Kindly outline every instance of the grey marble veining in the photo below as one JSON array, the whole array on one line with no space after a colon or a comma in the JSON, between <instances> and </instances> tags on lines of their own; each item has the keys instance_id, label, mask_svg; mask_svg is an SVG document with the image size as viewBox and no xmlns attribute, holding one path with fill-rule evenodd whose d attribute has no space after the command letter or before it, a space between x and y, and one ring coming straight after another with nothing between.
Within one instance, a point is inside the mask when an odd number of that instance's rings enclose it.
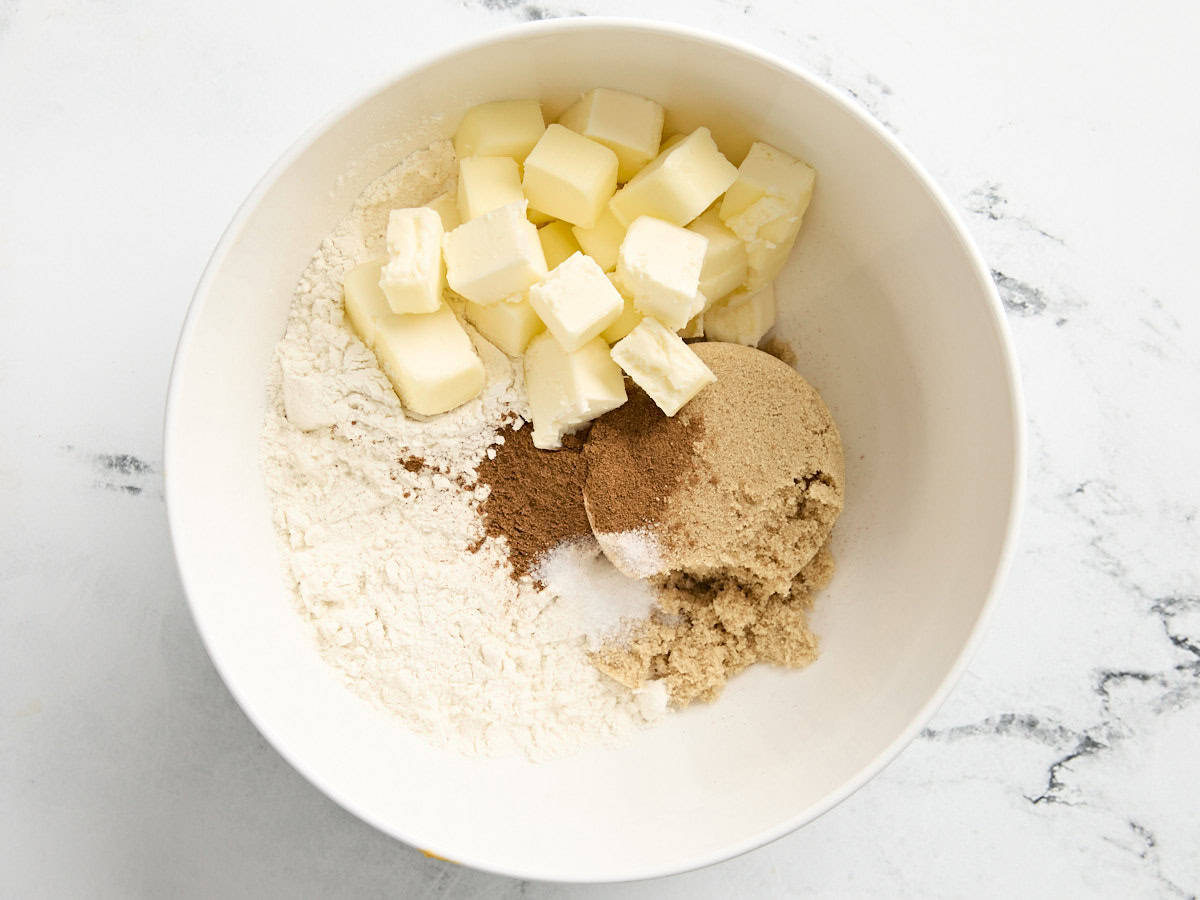
<instances>
[{"instance_id":1,"label":"grey marble veining","mask_svg":"<svg viewBox=\"0 0 1200 900\"><path fill-rule=\"evenodd\" d=\"M1200 29L1184 8L1094 10L1081 2L960 9L927 2L790 4L781 0L567 0L438 0L431 14L370 0L350 12L264 0L190 7L65 1L51 6L0 1L0 290L6 316L0 332L0 496L0 806L0 895L63 895L543 897L850 896L1196 896L1200 885L1200 310L1191 258L1200 180L1193 158L1200 141L1190 60ZM394 69L402 57L517 21L596 14L647 16L704 27L752 42L812 69L906 142L957 205L990 263L1020 358L1030 440L1029 487L1019 551L983 645L954 694L913 744L879 777L817 822L763 849L709 869L647 884L576 887L520 883L428 859L361 824L310 787L265 744L219 683L187 615L165 532L160 433L164 385L188 296L231 210L281 150L322 110Z\"/></svg>"}]
</instances>

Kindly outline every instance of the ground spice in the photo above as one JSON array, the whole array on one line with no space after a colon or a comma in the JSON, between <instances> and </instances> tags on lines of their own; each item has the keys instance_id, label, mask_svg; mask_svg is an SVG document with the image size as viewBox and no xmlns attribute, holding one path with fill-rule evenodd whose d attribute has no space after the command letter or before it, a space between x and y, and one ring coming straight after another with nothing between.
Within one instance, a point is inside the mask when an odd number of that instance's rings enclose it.
<instances>
[{"instance_id":1,"label":"ground spice","mask_svg":"<svg viewBox=\"0 0 1200 900\"><path fill-rule=\"evenodd\" d=\"M671 418L666 417L646 393L635 386L630 386L627 403L595 421L585 452L587 470L585 491L592 500L590 511L592 528L597 532L618 533L636 530L657 521L672 493L693 474L693 444L703 436L703 419L684 411Z\"/></svg>"},{"instance_id":2,"label":"ground spice","mask_svg":"<svg viewBox=\"0 0 1200 900\"><path fill-rule=\"evenodd\" d=\"M591 535L591 530L584 507L582 489L585 467L582 436L574 435L563 437L563 449L554 451L539 450L533 446L530 426L517 429L509 427L501 431L504 441L496 446L495 458L485 458L478 467L478 480L491 488L481 508L488 536L506 539L514 579L528 574L535 568L540 557L560 543Z\"/></svg>"}]
</instances>

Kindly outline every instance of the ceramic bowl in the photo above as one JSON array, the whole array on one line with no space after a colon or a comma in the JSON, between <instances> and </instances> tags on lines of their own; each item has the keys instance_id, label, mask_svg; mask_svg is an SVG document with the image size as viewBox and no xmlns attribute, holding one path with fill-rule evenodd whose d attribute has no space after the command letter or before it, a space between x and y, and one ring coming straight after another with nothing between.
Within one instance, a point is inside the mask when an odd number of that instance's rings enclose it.
<instances>
[{"instance_id":1,"label":"ceramic bowl","mask_svg":"<svg viewBox=\"0 0 1200 900\"><path fill-rule=\"evenodd\" d=\"M633 21L573 19L509 29L419 62L314 127L270 170L236 214L200 281L184 327L173 371L165 428L166 487L171 531L182 579L201 635L230 692L273 746L317 787L383 832L454 861L523 878L575 881L621 880L663 875L709 864L759 846L819 816L873 776L917 733L949 691L975 643L1011 551L1022 481L1023 434L1018 385L1001 309L986 267L951 205L913 158L877 122L811 74L750 47L684 28ZM847 506L835 532L836 578L819 597L812 622L821 639L821 659L801 672L758 666L734 678L718 702L689 709L619 745L546 763L458 758L433 748L343 687L315 649L286 591L259 459L267 373L299 272L365 184L410 151L453 133L459 116L473 104L497 98L539 97L552 115L594 85L624 89L655 98L669 110L668 133L706 124L735 163L758 137L810 161L819 172L816 194L794 255L778 281L779 334L795 347L799 369L821 392L840 426L847 457ZM371 149L399 138L404 144L383 157Z\"/></svg>"}]
</instances>

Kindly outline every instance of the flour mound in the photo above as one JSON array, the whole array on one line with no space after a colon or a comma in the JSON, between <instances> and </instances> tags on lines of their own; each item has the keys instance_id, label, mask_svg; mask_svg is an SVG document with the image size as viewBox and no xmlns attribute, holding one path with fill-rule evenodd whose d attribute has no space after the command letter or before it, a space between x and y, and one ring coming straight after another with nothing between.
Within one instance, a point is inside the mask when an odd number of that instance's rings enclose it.
<instances>
[{"instance_id":1,"label":"flour mound","mask_svg":"<svg viewBox=\"0 0 1200 900\"><path fill-rule=\"evenodd\" d=\"M505 425L529 414L520 366L471 331L488 373L483 394L449 414L426 420L406 415L372 354L344 324L341 285L347 270L381 252L389 209L420 205L453 186L455 157L448 141L418 152L369 185L350 214L322 244L300 278L268 382L268 405L262 441L264 473L283 550L285 577L322 655L356 693L391 712L400 723L446 748L469 755L497 756L521 751L534 758L557 756L621 735L666 713L661 690L630 692L592 667L583 637L535 627L561 603L553 591L510 577L505 545L484 533L478 508L489 488L476 480L476 468Z\"/></svg>"}]
</instances>

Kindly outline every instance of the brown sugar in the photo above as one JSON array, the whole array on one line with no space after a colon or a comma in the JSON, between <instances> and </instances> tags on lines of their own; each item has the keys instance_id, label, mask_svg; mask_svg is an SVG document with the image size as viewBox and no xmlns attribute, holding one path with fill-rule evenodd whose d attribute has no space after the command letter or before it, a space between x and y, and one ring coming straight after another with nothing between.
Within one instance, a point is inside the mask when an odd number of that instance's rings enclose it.
<instances>
[{"instance_id":1,"label":"brown sugar","mask_svg":"<svg viewBox=\"0 0 1200 900\"><path fill-rule=\"evenodd\" d=\"M679 573L659 579L659 611L625 642L608 644L590 656L596 667L626 687L636 689L650 680L663 679L673 706L715 700L730 677L758 661L793 668L802 668L817 658L818 640L808 627L807 615L813 604L813 595L830 581L835 566L828 544L824 545L797 576L788 592L761 597L733 578L696 579Z\"/></svg>"}]
</instances>

